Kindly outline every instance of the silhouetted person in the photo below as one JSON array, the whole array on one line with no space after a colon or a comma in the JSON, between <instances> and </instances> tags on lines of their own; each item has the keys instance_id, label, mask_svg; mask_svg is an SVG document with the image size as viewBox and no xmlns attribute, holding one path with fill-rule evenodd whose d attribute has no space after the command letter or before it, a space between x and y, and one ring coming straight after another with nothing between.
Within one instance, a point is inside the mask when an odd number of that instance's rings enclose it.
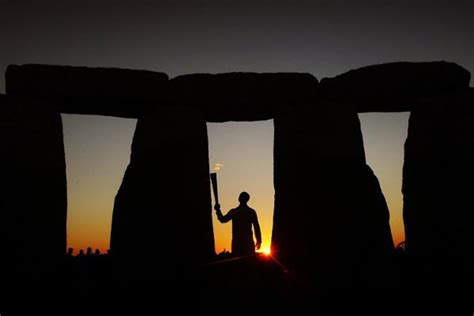
<instances>
[{"instance_id":1,"label":"silhouetted person","mask_svg":"<svg viewBox=\"0 0 474 316\"><path fill-rule=\"evenodd\" d=\"M242 192L239 196L240 205L236 208L232 209L225 215L222 214L219 203L214 206L218 219L222 224L232 220L232 253L235 255L244 255L253 254L256 250L260 249L261 243L261 233L256 211L249 207L247 204L251 196L246 192ZM255 232L256 243L254 243L252 228L252 224Z\"/></svg>"},{"instance_id":2,"label":"silhouetted person","mask_svg":"<svg viewBox=\"0 0 474 316\"><path fill-rule=\"evenodd\" d=\"M84 257L84 250L82 249L80 249L78 256L79 257Z\"/></svg>"},{"instance_id":3,"label":"silhouetted person","mask_svg":"<svg viewBox=\"0 0 474 316\"><path fill-rule=\"evenodd\" d=\"M96 249L94 255L96 256L100 256L101 254L100 250L98 249Z\"/></svg>"},{"instance_id":4,"label":"silhouetted person","mask_svg":"<svg viewBox=\"0 0 474 316\"><path fill-rule=\"evenodd\" d=\"M87 249L86 255L88 256L92 256L92 249L93 248L89 247Z\"/></svg>"},{"instance_id":5,"label":"silhouetted person","mask_svg":"<svg viewBox=\"0 0 474 316\"><path fill-rule=\"evenodd\" d=\"M68 254L66 254L68 258L73 257L73 248L68 248L67 253Z\"/></svg>"}]
</instances>

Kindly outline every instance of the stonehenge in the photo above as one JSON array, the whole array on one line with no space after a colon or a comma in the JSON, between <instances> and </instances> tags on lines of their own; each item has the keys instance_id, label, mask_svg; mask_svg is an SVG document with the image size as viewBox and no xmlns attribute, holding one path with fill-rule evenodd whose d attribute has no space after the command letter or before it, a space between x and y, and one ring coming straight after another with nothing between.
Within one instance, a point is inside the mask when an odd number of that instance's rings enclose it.
<instances>
[{"instance_id":1,"label":"stonehenge","mask_svg":"<svg viewBox=\"0 0 474 316\"><path fill-rule=\"evenodd\" d=\"M214 242L211 213L208 145L206 123L202 115L192 108L161 108L152 115L139 119L133 140L131 159L115 201L113 215L110 250L112 255L120 261L121 275L126 274L132 279L155 278L174 278L180 275L185 267L191 263L198 265L210 260L214 254Z\"/></svg>"},{"instance_id":2,"label":"stonehenge","mask_svg":"<svg viewBox=\"0 0 474 316\"><path fill-rule=\"evenodd\" d=\"M122 69L33 65L9 66L6 73L6 96L0 96L3 145L2 165L6 168L0 207L2 222L2 239L16 249L15 231L4 223L13 223L31 235L41 228L31 224L37 221L49 231L27 246L37 251L42 243L50 241L51 253L58 254L65 249L66 184L60 113L90 114L138 118L132 149L131 159L115 201L111 239L111 253L125 270L136 250L144 254L139 261L145 272L155 270L157 279L179 275L182 257L177 251L183 243L192 244L193 265L200 265L214 255L206 122L274 120L274 172L275 206L272 247L275 257L290 269L305 275L323 288L378 287L390 286L391 259L394 249L390 228L388 208L376 176L366 162L358 112L411 112L405 151L403 187L407 253L425 264L433 263L441 252L455 260L461 278L472 271L473 226L472 209L469 199L473 179L474 93L470 85L470 73L459 65L446 62L407 63L403 62L368 66L319 81L312 75L304 73L252 73L188 74L169 79L165 73ZM302 159L309 167L303 171L295 167ZM173 168L175 162L187 158L179 167ZM37 159L30 159L32 153L41 153ZM173 233L178 224L183 234ZM171 272L165 276L159 268Z\"/></svg>"},{"instance_id":3,"label":"stonehenge","mask_svg":"<svg viewBox=\"0 0 474 316\"><path fill-rule=\"evenodd\" d=\"M26 97L30 99L28 103L33 107L47 107L51 110L59 113L103 115L130 118L136 118L152 111L155 104L165 104L165 95L167 88L168 78L166 74L157 72L111 68L97 68L28 64L19 66L11 65L7 68L5 76L7 94Z\"/></svg>"},{"instance_id":4,"label":"stonehenge","mask_svg":"<svg viewBox=\"0 0 474 316\"><path fill-rule=\"evenodd\" d=\"M434 97L468 87L470 80L470 72L456 64L448 62L420 62L416 63L404 62L396 62L384 64L368 66L350 71L332 78L325 78L321 80L321 94L338 102L354 105L359 113L368 112L396 112L411 111L413 107L418 105L421 99Z\"/></svg>"},{"instance_id":5,"label":"stonehenge","mask_svg":"<svg viewBox=\"0 0 474 316\"><path fill-rule=\"evenodd\" d=\"M195 74L179 76L170 80L170 103L178 105L199 108L203 111L207 122L246 121L255 121L272 119L275 109L281 106L304 104L315 100L317 91L317 80L314 76L304 73L226 73L222 74Z\"/></svg>"},{"instance_id":6,"label":"stonehenge","mask_svg":"<svg viewBox=\"0 0 474 316\"><path fill-rule=\"evenodd\" d=\"M471 205L472 183L474 176L474 113L474 88L461 93L425 100L419 107L412 110L409 121L408 136L405 145L405 158L403 170L403 189L404 205L403 214L405 226L407 253L415 258L419 266L418 274L424 275L423 283L436 281L432 286L441 287L447 283L464 287L470 282L468 275L473 276L473 254L474 236L472 232L474 221L474 213Z\"/></svg>"},{"instance_id":7,"label":"stonehenge","mask_svg":"<svg viewBox=\"0 0 474 316\"><path fill-rule=\"evenodd\" d=\"M52 271L62 258L66 251L67 186L66 181L66 168L61 115L57 113L46 111L37 111L25 110L22 105L6 96L0 96L0 127L1 147L0 151L2 174L0 188L0 230L3 260L7 266L11 265L10 274L16 272L36 278Z\"/></svg>"},{"instance_id":8,"label":"stonehenge","mask_svg":"<svg viewBox=\"0 0 474 316\"><path fill-rule=\"evenodd\" d=\"M379 270L390 270L389 263L394 250L389 224L389 211L377 180L370 167L366 165L361 129L357 113L352 110L338 109L330 103L321 102L317 108L309 107L281 111L275 116L274 175L275 199L274 222L272 238L272 250L282 263L289 268L304 272L307 277L323 288L346 288L359 285L368 286L389 286L380 277ZM304 160L306 167L300 171L297 166ZM365 280L363 285L358 283L358 279Z\"/></svg>"}]
</instances>

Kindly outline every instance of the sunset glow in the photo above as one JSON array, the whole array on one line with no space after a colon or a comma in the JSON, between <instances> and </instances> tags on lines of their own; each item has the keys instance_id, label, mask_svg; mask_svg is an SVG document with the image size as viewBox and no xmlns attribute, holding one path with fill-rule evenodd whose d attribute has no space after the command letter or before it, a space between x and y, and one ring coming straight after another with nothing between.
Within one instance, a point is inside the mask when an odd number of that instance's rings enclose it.
<instances>
[{"instance_id":1,"label":"sunset glow","mask_svg":"<svg viewBox=\"0 0 474 316\"><path fill-rule=\"evenodd\" d=\"M147 1L146 5L108 1L95 1L93 6L76 0L70 8L67 1L1 1L0 13L2 44L0 67L3 75L9 64L45 64L151 70L167 73L170 78L192 73L259 72L295 72L312 74L320 81L363 66L398 61L455 61L474 74L472 1L301 1L297 3L290 1L255 1L247 3L240 1ZM130 148L136 120L96 116L62 114L67 171L68 209L67 219L68 247L80 248L91 247L106 251L109 241L114 200L130 158ZM244 189L251 194L250 206L258 212L263 236L263 247L270 247L272 218L274 203L273 176L273 125L271 120L257 123L209 123L210 171L219 169L219 195L223 213L236 206L238 193ZM390 223L395 244L405 239L402 215L403 203L401 190L404 144L406 137L408 113L368 113L360 115L367 161L379 180L390 210ZM213 217L216 252L231 251L231 225L217 223L214 211L209 209ZM6 93L6 75L0 77L0 93ZM85 94L101 91L85 91L80 87L73 87L74 93ZM217 98L217 93L209 97L212 104ZM93 108L94 104L83 104L84 108ZM111 102L111 110L119 106ZM223 101L221 107L230 106ZM118 88L116 98L122 93Z\"/></svg>"},{"instance_id":2,"label":"sunset glow","mask_svg":"<svg viewBox=\"0 0 474 316\"><path fill-rule=\"evenodd\" d=\"M112 213L115 196L130 158L130 149L136 121L101 117L87 116L87 121L83 120L84 116L70 115L63 115L64 121L68 184L68 247L73 247L76 254L79 249L91 247L105 253L109 246ZM273 120L253 123L208 123L211 169L218 171L218 182L220 202L224 214L238 205L237 199L240 192L244 190L250 193L251 197L248 205L257 211L262 233L262 252L270 248L274 202L273 175ZM402 214L403 206L401 188L403 161L403 146L406 135L408 114L364 114L360 115L367 161L378 177L390 210L390 222L395 245L404 240L404 232ZM231 251L232 228L230 223L222 224L217 221L214 210L209 210L212 214L214 229L216 252ZM121 126L122 133L118 134L112 129L117 126ZM398 131L396 135L389 136L394 130ZM370 125L369 121L378 122Z\"/></svg>"},{"instance_id":3,"label":"sunset glow","mask_svg":"<svg viewBox=\"0 0 474 316\"><path fill-rule=\"evenodd\" d=\"M31 306L39 316L57 310L105 310L106 315L131 309L131 316L151 310L153 314L224 316L231 314L284 315L358 315L373 311L381 315L404 315L418 309L428 316L445 310L474 316L472 289L474 270L474 220L470 197L474 184L474 0L367 1L307 0L283 1L225 0L136 0L130 1L0 0L0 128L2 132L2 193L0 200L1 287L5 289L0 305L0 315L25 314Z\"/></svg>"},{"instance_id":4,"label":"sunset glow","mask_svg":"<svg viewBox=\"0 0 474 316\"><path fill-rule=\"evenodd\" d=\"M262 236L262 249L270 247L273 218L274 199L273 176L273 120L249 123L208 123L210 166L221 165L226 166L220 169L217 176L218 180L219 201L224 215L231 209L238 206L238 196L243 190L250 194L249 206L256 211L260 225ZM216 254L225 251L231 251L232 229L232 223L222 224L218 221L214 212L212 212Z\"/></svg>"}]
</instances>

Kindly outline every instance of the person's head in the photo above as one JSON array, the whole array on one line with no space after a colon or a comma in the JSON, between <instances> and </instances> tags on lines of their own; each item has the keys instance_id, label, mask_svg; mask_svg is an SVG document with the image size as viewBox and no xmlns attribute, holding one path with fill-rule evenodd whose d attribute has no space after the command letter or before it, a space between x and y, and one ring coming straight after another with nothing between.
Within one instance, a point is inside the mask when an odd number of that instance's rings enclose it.
<instances>
[{"instance_id":1,"label":"person's head","mask_svg":"<svg viewBox=\"0 0 474 316\"><path fill-rule=\"evenodd\" d=\"M242 204L247 204L250 199L250 195L246 192L241 192L239 196L239 202Z\"/></svg>"}]
</instances>

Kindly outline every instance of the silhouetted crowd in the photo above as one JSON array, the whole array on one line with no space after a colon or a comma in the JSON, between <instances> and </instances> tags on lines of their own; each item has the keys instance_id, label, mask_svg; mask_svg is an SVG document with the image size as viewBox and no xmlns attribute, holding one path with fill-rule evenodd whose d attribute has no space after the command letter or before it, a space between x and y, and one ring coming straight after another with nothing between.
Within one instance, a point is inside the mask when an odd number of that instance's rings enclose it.
<instances>
[{"instance_id":1,"label":"silhouetted crowd","mask_svg":"<svg viewBox=\"0 0 474 316\"><path fill-rule=\"evenodd\" d=\"M83 249L82 250L81 248L76 256L74 256L74 249L69 247L66 256L69 258L78 257L76 258L81 258L85 256L89 257L92 256L100 256L107 255L111 252L108 249L106 254L102 254L100 250L98 249L97 248L94 252L93 249L90 247L88 247L85 253Z\"/></svg>"},{"instance_id":2,"label":"silhouetted crowd","mask_svg":"<svg viewBox=\"0 0 474 316\"><path fill-rule=\"evenodd\" d=\"M108 282L112 278L111 259L109 252L103 253L98 249L94 250L89 246L85 251L81 249L74 255L74 248L69 248L66 254L62 271L64 274L64 280L70 283L69 287L75 288L79 291L79 295L87 295L89 291L93 293L98 283Z\"/></svg>"}]
</instances>

